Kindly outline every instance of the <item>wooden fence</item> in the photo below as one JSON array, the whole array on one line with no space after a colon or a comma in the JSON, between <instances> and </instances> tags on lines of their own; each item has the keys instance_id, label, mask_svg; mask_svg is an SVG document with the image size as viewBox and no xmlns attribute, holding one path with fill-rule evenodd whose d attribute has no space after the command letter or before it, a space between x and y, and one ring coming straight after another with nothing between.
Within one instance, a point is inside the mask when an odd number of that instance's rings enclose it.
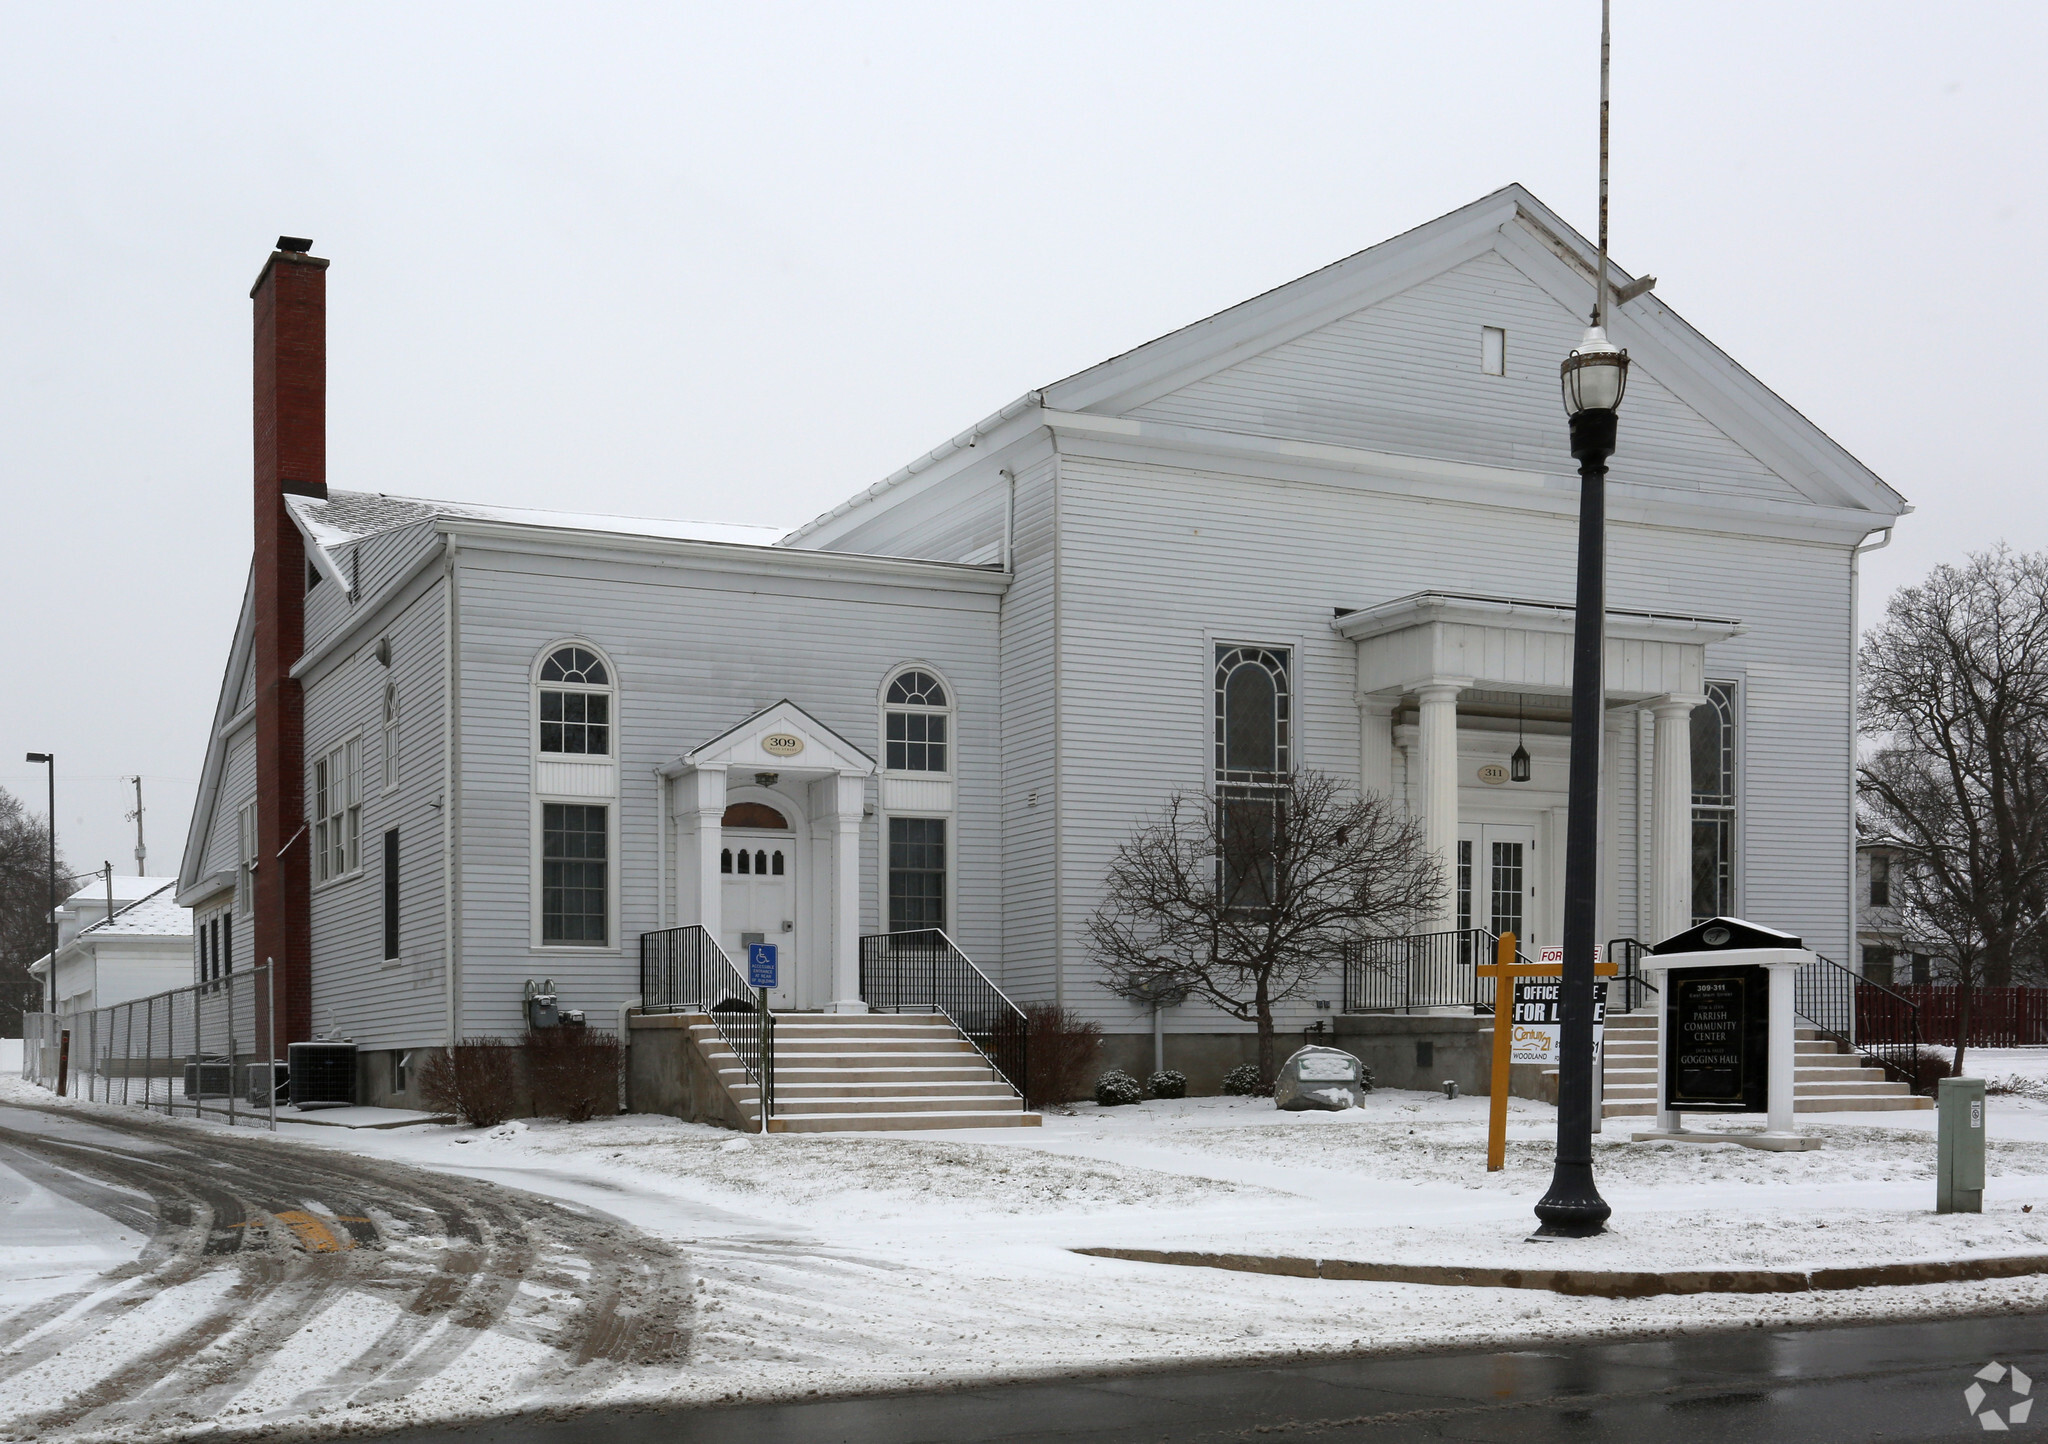
<instances>
[{"instance_id":1,"label":"wooden fence","mask_svg":"<svg viewBox=\"0 0 2048 1444\"><path fill-rule=\"evenodd\" d=\"M1968 1047L2013 1047L2048 1044L2048 988L2014 986L1997 988L1979 986L1971 991ZM1953 985L1929 984L1894 984L1891 990L1916 1004L1919 1012L1920 1042L1932 1045L1955 1046L1959 989ZM1859 993L1876 993L1877 989L1859 989ZM1859 1016L1866 1001L1859 996Z\"/></svg>"}]
</instances>

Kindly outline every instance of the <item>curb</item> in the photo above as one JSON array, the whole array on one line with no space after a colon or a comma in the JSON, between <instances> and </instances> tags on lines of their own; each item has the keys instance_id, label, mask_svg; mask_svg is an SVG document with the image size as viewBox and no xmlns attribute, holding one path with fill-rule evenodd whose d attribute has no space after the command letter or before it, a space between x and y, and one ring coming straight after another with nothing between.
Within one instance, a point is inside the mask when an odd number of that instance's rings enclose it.
<instances>
[{"instance_id":1,"label":"curb","mask_svg":"<svg viewBox=\"0 0 2048 1444\"><path fill-rule=\"evenodd\" d=\"M2048 1274L2048 1254L1792 1270L1636 1271L1495 1268L1440 1265L1405 1265L1282 1256L1108 1248L1079 1248L1073 1253L1119 1260L1339 1281L1360 1281L1470 1287L1540 1289L1568 1295L1622 1299L1709 1293L1768 1294L1989 1280Z\"/></svg>"}]
</instances>

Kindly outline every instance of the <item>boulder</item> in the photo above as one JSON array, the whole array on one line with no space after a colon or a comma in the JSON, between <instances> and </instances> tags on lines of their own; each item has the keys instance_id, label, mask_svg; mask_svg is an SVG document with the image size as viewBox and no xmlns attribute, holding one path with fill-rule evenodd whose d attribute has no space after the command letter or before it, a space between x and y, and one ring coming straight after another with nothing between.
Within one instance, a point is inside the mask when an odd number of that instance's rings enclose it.
<instances>
[{"instance_id":1,"label":"boulder","mask_svg":"<svg viewBox=\"0 0 2048 1444\"><path fill-rule=\"evenodd\" d=\"M1289 1111L1323 1110L1332 1112L1359 1106L1372 1085L1369 1070L1352 1054L1334 1048L1312 1045L1300 1049L1283 1063L1276 1073L1274 1091L1276 1106Z\"/></svg>"}]
</instances>

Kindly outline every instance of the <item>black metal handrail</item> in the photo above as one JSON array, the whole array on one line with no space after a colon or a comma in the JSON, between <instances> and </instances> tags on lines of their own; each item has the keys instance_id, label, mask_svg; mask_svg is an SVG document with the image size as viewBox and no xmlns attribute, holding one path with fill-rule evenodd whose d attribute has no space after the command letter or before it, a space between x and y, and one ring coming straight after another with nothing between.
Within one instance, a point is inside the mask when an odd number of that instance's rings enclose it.
<instances>
[{"instance_id":1,"label":"black metal handrail","mask_svg":"<svg viewBox=\"0 0 2048 1444\"><path fill-rule=\"evenodd\" d=\"M1650 953L1648 945L1633 937L1611 939L1605 946L1602 960L1616 964L1619 973L1610 981L1610 1013L1633 1013L1656 997L1657 989L1642 972L1642 959Z\"/></svg>"},{"instance_id":2,"label":"black metal handrail","mask_svg":"<svg viewBox=\"0 0 2048 1444\"><path fill-rule=\"evenodd\" d=\"M863 936L860 940L860 994L871 1011L881 1013L936 1012L948 1017L1022 1100L1028 1096L1028 1021L1023 1011L973 963L942 929L931 928Z\"/></svg>"},{"instance_id":3,"label":"black metal handrail","mask_svg":"<svg viewBox=\"0 0 2048 1444\"><path fill-rule=\"evenodd\" d=\"M1475 974L1478 963L1493 961L1499 938L1484 928L1467 928L1424 934L1356 939L1343 946L1343 1008L1346 1013L1401 1012L1452 1007L1468 1007L1491 1014L1494 988Z\"/></svg>"},{"instance_id":4,"label":"black metal handrail","mask_svg":"<svg viewBox=\"0 0 2048 1444\"><path fill-rule=\"evenodd\" d=\"M1915 1065L1922 1038L1918 1004L1890 988L1867 979L1852 970L1816 953L1813 960L1800 966L1794 976L1794 1010L1822 1034L1850 1048L1917 1092L1920 1080Z\"/></svg>"},{"instance_id":5,"label":"black metal handrail","mask_svg":"<svg viewBox=\"0 0 2048 1444\"><path fill-rule=\"evenodd\" d=\"M706 1014L759 1091L763 1124L773 1114L773 1016L762 1010L746 978L701 925L690 925L641 934L641 1011L648 1014L685 1012Z\"/></svg>"}]
</instances>

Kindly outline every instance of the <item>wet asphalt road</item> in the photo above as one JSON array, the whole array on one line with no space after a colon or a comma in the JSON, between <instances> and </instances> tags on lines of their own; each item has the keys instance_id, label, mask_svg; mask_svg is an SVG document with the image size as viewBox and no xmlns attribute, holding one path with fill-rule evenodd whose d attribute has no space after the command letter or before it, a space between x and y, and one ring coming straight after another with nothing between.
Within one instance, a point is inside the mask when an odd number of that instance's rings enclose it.
<instances>
[{"instance_id":1,"label":"wet asphalt road","mask_svg":"<svg viewBox=\"0 0 2048 1444\"><path fill-rule=\"evenodd\" d=\"M1488 1441L1497 1444L1747 1444L1747 1440L1821 1444L1983 1439L1988 1433L1965 1402L1974 1374L1994 1360L2044 1381L2034 1392L2048 1396L2048 1315L2021 1315L1915 1324L1709 1335L1675 1340L1168 1373L829 1402L668 1412L603 1412L568 1420L524 1419L462 1429L432 1429L372 1436L360 1444L966 1444L1069 1440L1098 1444L1220 1444L1224 1441L1374 1441ZM2018 1400L2009 1376L1986 1389L1979 1409L1998 1409L2002 1423ZM2048 1437L2048 1420L2024 1417L2000 1437Z\"/></svg>"}]
</instances>

